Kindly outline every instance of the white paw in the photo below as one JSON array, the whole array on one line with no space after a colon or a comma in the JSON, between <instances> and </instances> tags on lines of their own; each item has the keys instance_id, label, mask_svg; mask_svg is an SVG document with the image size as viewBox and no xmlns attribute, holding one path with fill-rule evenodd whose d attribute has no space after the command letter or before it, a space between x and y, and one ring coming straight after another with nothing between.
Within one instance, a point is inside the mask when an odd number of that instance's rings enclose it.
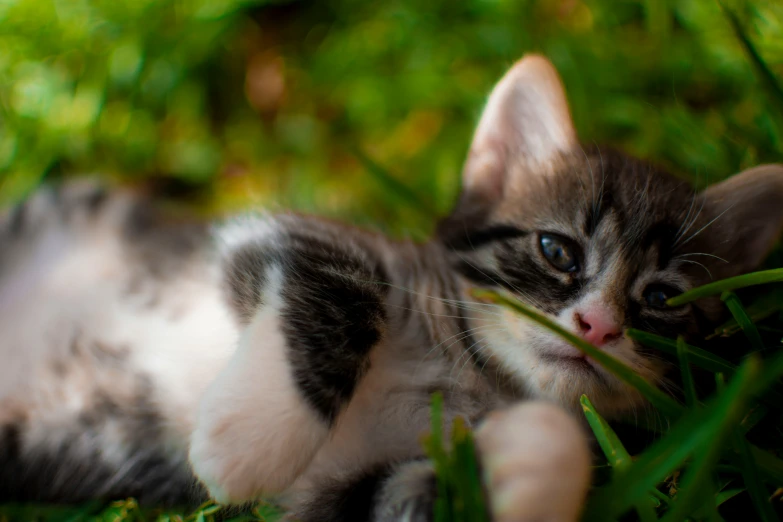
<instances>
[{"instance_id":1,"label":"white paw","mask_svg":"<svg viewBox=\"0 0 783 522\"><path fill-rule=\"evenodd\" d=\"M489 492L491 509L495 522L575 522L579 517L589 487L591 458L586 436L580 425L563 410L554 404L539 402L526 402L509 409L491 413L477 431L476 439L482 462L485 482Z\"/></svg>"},{"instance_id":2,"label":"white paw","mask_svg":"<svg viewBox=\"0 0 783 522\"><path fill-rule=\"evenodd\" d=\"M213 498L222 503L239 503L281 493L303 472L329 432L326 424L315 416L304 404L296 404L292 409L282 408L283 404L263 404L274 399L267 394L257 396L243 408L237 408L237 404L230 401L221 401L220 410L208 407L203 408L192 436L189 457L194 472L205 485Z\"/></svg>"},{"instance_id":3,"label":"white paw","mask_svg":"<svg viewBox=\"0 0 783 522\"><path fill-rule=\"evenodd\" d=\"M241 462L233 462L234 455L226 455L216 449L220 443L213 440L204 429L198 429L192 434L189 459L194 472L208 490L210 497L222 504L238 503L253 496L252 476L250 481L244 475L251 475L245 470L241 470Z\"/></svg>"},{"instance_id":4,"label":"white paw","mask_svg":"<svg viewBox=\"0 0 783 522\"><path fill-rule=\"evenodd\" d=\"M328 424L317 415L301 396L286 358L285 343L280 333L277 314L261 313L248 327L232 360L206 391L201 401L190 445L189 458L195 473L216 500L223 503L239 503L281 493L287 489L306 468L328 435Z\"/></svg>"}]
</instances>

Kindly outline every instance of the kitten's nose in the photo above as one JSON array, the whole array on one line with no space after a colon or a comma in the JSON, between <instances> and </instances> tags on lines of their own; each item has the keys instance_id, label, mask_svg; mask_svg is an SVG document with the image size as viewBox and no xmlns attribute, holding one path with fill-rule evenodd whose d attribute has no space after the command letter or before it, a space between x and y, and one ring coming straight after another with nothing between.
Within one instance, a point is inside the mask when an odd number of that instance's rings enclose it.
<instances>
[{"instance_id":1,"label":"kitten's nose","mask_svg":"<svg viewBox=\"0 0 783 522\"><path fill-rule=\"evenodd\" d=\"M611 315L601 310L590 310L583 314L576 313L575 318L582 337L595 346L601 346L621 337L621 329L611 317Z\"/></svg>"}]
</instances>

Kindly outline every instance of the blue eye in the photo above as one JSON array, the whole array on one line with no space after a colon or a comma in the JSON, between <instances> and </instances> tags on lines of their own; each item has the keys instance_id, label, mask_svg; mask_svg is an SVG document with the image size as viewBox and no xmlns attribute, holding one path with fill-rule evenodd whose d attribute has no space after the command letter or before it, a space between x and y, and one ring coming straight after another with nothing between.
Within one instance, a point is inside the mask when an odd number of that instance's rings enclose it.
<instances>
[{"instance_id":1,"label":"blue eye","mask_svg":"<svg viewBox=\"0 0 783 522\"><path fill-rule=\"evenodd\" d=\"M553 267L560 271L572 273L579 270L579 266L575 244L568 239L552 234L541 234L540 239L541 252L544 256Z\"/></svg>"},{"instance_id":2,"label":"blue eye","mask_svg":"<svg viewBox=\"0 0 783 522\"><path fill-rule=\"evenodd\" d=\"M665 303L668 299L681 293L681 292L669 286L658 284L654 284L648 286L644 291L643 297L647 305L652 308L661 309L666 309L671 308Z\"/></svg>"}]
</instances>

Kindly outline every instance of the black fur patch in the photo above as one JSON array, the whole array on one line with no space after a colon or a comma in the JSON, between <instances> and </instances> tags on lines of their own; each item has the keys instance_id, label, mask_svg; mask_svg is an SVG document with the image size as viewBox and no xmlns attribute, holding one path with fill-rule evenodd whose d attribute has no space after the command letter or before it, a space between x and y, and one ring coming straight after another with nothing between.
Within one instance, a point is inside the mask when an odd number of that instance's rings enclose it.
<instances>
[{"instance_id":1,"label":"black fur patch","mask_svg":"<svg viewBox=\"0 0 783 522\"><path fill-rule=\"evenodd\" d=\"M151 400L151 384L148 379L139 378L135 399L131 404L120 404L106 392L97 391L93 407L80 413L73 423L75 429L68 435L62 433L57 445L38 445L26 449L23 440L28 421L21 419L0 427L0 502L40 502L73 503L99 498L110 499L133 497L145 505L192 506L206 499L206 493L192 475L186 462L166 454L163 439L163 420ZM126 456L120 464L109 463L101 453L101 438L110 423L125 448Z\"/></svg>"},{"instance_id":2,"label":"black fur patch","mask_svg":"<svg viewBox=\"0 0 783 522\"><path fill-rule=\"evenodd\" d=\"M293 235L284 255L284 279L282 295L285 304L282 312L284 334L287 340L296 381L307 400L324 418L331 422L350 398L358 381L367 370L369 352L382 338L386 321L385 300L388 279L381 265L338 245L313 238Z\"/></svg>"},{"instance_id":3,"label":"black fur patch","mask_svg":"<svg viewBox=\"0 0 783 522\"><path fill-rule=\"evenodd\" d=\"M391 466L386 465L375 467L347 480L340 481L334 480L326 482L320 486L320 490L302 507L295 514L297 520L304 522L371 522L378 493L392 472Z\"/></svg>"},{"instance_id":4,"label":"black fur patch","mask_svg":"<svg viewBox=\"0 0 783 522\"><path fill-rule=\"evenodd\" d=\"M514 288L504 281L502 277L497 273L486 267L480 267L476 264L465 260L461 260L455 264L455 268L458 272L469 280L477 284L484 286L502 286L513 292Z\"/></svg>"},{"instance_id":5,"label":"black fur patch","mask_svg":"<svg viewBox=\"0 0 783 522\"><path fill-rule=\"evenodd\" d=\"M402 520L417 522L431 522L434 518L434 509L437 496L437 480L433 467L425 460L415 460L394 468L393 472L385 482L375 498L376 503L373 513L373 522L396 522Z\"/></svg>"},{"instance_id":6,"label":"black fur patch","mask_svg":"<svg viewBox=\"0 0 783 522\"><path fill-rule=\"evenodd\" d=\"M149 276L159 280L164 280L179 275L184 265L203 252L208 242L209 235L207 226L189 216L178 216L175 212L165 209L153 201L139 200L134 203L124 217L122 228L124 243L128 254L140 268L145 276Z\"/></svg>"},{"instance_id":7,"label":"black fur patch","mask_svg":"<svg viewBox=\"0 0 783 522\"><path fill-rule=\"evenodd\" d=\"M40 447L22 452L20 434L24 427L20 423L0 427L0 503L11 502L38 502L75 503L97 498L112 499L133 497L148 506L167 505L193 506L202 501L207 495L189 472L186 463L173 461L162 454L159 447L153 448L155 441L146 441L132 447L124 464L114 467L104 461L95 445L87 452L83 448L95 434L86 424L82 433L75 434L57 447L47 448Z\"/></svg>"},{"instance_id":8,"label":"black fur patch","mask_svg":"<svg viewBox=\"0 0 783 522\"><path fill-rule=\"evenodd\" d=\"M515 239L526 236L528 232L511 225L495 225L488 227L470 231L466 229L464 233L459 235L456 234L448 239L447 247L456 251L474 250L491 243Z\"/></svg>"},{"instance_id":9,"label":"black fur patch","mask_svg":"<svg viewBox=\"0 0 783 522\"><path fill-rule=\"evenodd\" d=\"M266 281L266 271L276 256L266 247L253 244L249 244L241 247L232 253L224 268L225 279L229 293L229 300L233 308L243 322L247 323L261 304L262 291Z\"/></svg>"}]
</instances>

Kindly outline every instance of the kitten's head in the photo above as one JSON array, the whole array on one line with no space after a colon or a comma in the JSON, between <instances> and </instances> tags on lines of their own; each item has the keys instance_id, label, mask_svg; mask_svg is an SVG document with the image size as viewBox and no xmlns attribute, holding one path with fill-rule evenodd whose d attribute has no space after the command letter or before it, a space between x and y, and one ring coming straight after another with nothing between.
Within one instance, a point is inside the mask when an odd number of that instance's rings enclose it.
<instances>
[{"instance_id":1,"label":"kitten's head","mask_svg":"<svg viewBox=\"0 0 783 522\"><path fill-rule=\"evenodd\" d=\"M440 224L439 237L448 248L454 268L475 285L505 288L523 301L555 317L559 323L629 365L649 381L660 382L665 367L660 359L625 336L624 329L632 327L672 337L697 332L704 322L715 319L719 309L714 300L673 308L665 306L666 299L696 286L756 268L779 236L783 225L783 166L769 165L748 170L702 192L644 162L603 150L586 150L579 146L560 80L552 65L540 56L529 56L518 62L494 88L477 129L463 173L463 191L455 212ZM483 356L512 377L533 396L550 398L574 408L583 392L608 416L640 404L641 398L616 378L555 335L510 312L495 310L475 316L475 336Z\"/></svg>"}]
</instances>

